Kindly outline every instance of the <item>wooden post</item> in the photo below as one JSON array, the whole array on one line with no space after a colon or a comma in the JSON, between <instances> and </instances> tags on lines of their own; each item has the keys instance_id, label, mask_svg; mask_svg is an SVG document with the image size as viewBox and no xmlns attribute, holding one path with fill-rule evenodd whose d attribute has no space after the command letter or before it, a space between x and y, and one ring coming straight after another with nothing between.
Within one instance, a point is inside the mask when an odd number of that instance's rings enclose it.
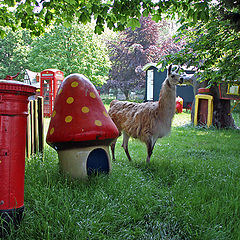
<instances>
[{"instance_id":1,"label":"wooden post","mask_svg":"<svg viewBox=\"0 0 240 240\"><path fill-rule=\"evenodd\" d=\"M27 122L26 137L26 155L28 159L31 155L31 128L30 113L30 103L29 101L28 108L28 113Z\"/></svg>"},{"instance_id":2,"label":"wooden post","mask_svg":"<svg viewBox=\"0 0 240 240\"><path fill-rule=\"evenodd\" d=\"M44 123L43 102L43 97L39 97L35 100L31 100L29 103L29 114L27 120L26 142L26 155L28 158L33 154L39 152L43 153L44 147Z\"/></svg>"},{"instance_id":3,"label":"wooden post","mask_svg":"<svg viewBox=\"0 0 240 240\"><path fill-rule=\"evenodd\" d=\"M39 97L37 98L38 108L38 129L39 145L39 152L43 152L44 148L44 121L43 104L43 97Z\"/></svg>"},{"instance_id":4,"label":"wooden post","mask_svg":"<svg viewBox=\"0 0 240 240\"><path fill-rule=\"evenodd\" d=\"M38 138L38 109L37 100L34 100L33 103L34 104L33 109L33 113L34 129L34 153L37 153L39 149Z\"/></svg>"},{"instance_id":5,"label":"wooden post","mask_svg":"<svg viewBox=\"0 0 240 240\"><path fill-rule=\"evenodd\" d=\"M35 151L34 146L34 118L33 114L34 104L34 100L31 100L30 103L30 116L31 132L31 153L32 155Z\"/></svg>"}]
</instances>

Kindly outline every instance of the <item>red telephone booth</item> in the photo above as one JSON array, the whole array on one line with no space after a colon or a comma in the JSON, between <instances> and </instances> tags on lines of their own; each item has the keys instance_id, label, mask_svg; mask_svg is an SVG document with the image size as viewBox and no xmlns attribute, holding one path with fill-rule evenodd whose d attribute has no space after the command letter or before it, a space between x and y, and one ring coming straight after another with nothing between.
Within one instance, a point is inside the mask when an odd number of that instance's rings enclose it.
<instances>
[{"instance_id":1,"label":"red telephone booth","mask_svg":"<svg viewBox=\"0 0 240 240\"><path fill-rule=\"evenodd\" d=\"M42 70L40 77L40 95L44 97L44 116L46 117L50 117L53 109L55 97L56 97L57 91L62 82L64 78L64 75L62 71L55 69L47 69L43 71Z\"/></svg>"}]
</instances>

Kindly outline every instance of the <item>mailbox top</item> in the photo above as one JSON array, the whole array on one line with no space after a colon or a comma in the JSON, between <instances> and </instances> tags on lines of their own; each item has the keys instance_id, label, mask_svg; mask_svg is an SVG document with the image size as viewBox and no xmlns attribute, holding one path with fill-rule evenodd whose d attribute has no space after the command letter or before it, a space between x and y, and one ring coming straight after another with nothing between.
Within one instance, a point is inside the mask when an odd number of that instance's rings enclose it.
<instances>
[{"instance_id":1,"label":"mailbox top","mask_svg":"<svg viewBox=\"0 0 240 240\"><path fill-rule=\"evenodd\" d=\"M19 95L34 95L36 91L36 87L29 85L25 83L19 81L9 80L0 80L0 93L7 93Z\"/></svg>"}]
</instances>

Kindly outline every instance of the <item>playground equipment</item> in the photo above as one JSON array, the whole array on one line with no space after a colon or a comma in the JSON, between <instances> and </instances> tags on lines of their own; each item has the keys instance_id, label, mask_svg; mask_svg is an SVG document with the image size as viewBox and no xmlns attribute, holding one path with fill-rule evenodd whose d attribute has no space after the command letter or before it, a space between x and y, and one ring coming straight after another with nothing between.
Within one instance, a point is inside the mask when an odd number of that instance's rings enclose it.
<instances>
[{"instance_id":1,"label":"playground equipment","mask_svg":"<svg viewBox=\"0 0 240 240\"><path fill-rule=\"evenodd\" d=\"M215 126L220 127L229 126L229 124L234 127L234 123L232 119L231 114L234 108L239 104L240 100L240 85L239 81L229 82L231 81L224 81L215 87L205 88L199 88L198 93L195 97L194 125L207 125L208 127L212 124ZM229 100L235 100L235 104L231 109ZM221 114L220 110L222 107L223 111ZM223 114L225 111L226 115Z\"/></svg>"},{"instance_id":2,"label":"playground equipment","mask_svg":"<svg viewBox=\"0 0 240 240\"><path fill-rule=\"evenodd\" d=\"M0 183L0 216L1 220L0 231L0 237L9 231L9 222L13 222L16 225L20 223L24 209L24 181L25 159L26 126L27 125L28 107L28 97L35 94L36 88L17 81L12 81L0 80Z\"/></svg>"},{"instance_id":3,"label":"playground equipment","mask_svg":"<svg viewBox=\"0 0 240 240\"><path fill-rule=\"evenodd\" d=\"M89 175L96 172L103 172L108 173L111 169L111 163L109 153L109 146L112 141L118 137L119 133L115 125L109 116L96 89L90 81L84 76L80 74L72 74L65 78L60 88L56 97L46 140L48 144L57 150L60 163L60 167L63 172L68 174L73 177L84 179Z\"/></svg>"},{"instance_id":4,"label":"playground equipment","mask_svg":"<svg viewBox=\"0 0 240 240\"><path fill-rule=\"evenodd\" d=\"M183 109L183 99L182 98L178 96L176 99L176 112L178 113L182 113Z\"/></svg>"},{"instance_id":5,"label":"playground equipment","mask_svg":"<svg viewBox=\"0 0 240 240\"><path fill-rule=\"evenodd\" d=\"M194 125L207 125L207 127L210 127L212 125L213 113L213 96L205 94L203 93L208 93L209 91L209 89L200 88L199 91L199 95L198 93L195 97L195 104L194 121Z\"/></svg>"},{"instance_id":6,"label":"playground equipment","mask_svg":"<svg viewBox=\"0 0 240 240\"><path fill-rule=\"evenodd\" d=\"M53 109L54 102L57 92L58 89L62 82L64 78L64 75L62 71L55 69L45 69L47 70L43 70L40 74L40 95L44 97L44 117L50 117Z\"/></svg>"}]
</instances>

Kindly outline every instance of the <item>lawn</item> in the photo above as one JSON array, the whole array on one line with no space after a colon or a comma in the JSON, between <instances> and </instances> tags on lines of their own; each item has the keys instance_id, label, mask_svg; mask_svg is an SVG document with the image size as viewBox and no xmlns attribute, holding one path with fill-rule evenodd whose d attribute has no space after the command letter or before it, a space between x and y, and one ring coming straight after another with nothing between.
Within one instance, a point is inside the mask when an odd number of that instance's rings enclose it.
<instances>
[{"instance_id":1,"label":"lawn","mask_svg":"<svg viewBox=\"0 0 240 240\"><path fill-rule=\"evenodd\" d=\"M26 161L25 188L25 216L18 230L11 233L9 239L77 239L169 239L235 239L240 239L240 146L240 130L223 130L196 128L190 125L190 113L175 115L171 135L157 141L149 166L145 163L146 153L145 145L136 140L129 140L129 150L133 160L129 163L122 147L120 138L116 146L116 160L112 164L112 172L108 175L93 176L87 182L83 182L64 177L59 171L57 154L52 148L46 147L44 160L41 155L37 155Z\"/></svg>"}]
</instances>

